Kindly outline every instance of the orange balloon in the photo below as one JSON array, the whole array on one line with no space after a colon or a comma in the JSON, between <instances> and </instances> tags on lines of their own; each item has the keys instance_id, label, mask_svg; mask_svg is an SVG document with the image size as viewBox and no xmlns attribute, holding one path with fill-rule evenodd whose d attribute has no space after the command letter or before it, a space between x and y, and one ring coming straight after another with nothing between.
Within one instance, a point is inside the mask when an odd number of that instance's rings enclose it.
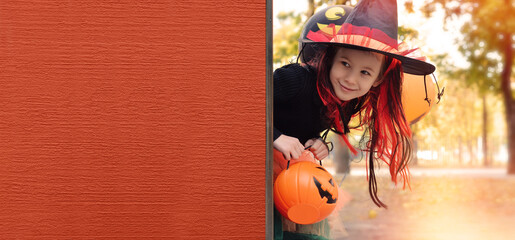
<instances>
[{"instance_id":1,"label":"orange balloon","mask_svg":"<svg viewBox=\"0 0 515 240\"><path fill-rule=\"evenodd\" d=\"M424 117L431 109L436 103L436 97L437 93L436 90L435 81L433 77L429 75L426 76L427 97L430 101L430 104L425 100L426 96L424 84L424 76L408 74L404 74L404 78L402 90L402 102L405 115L407 120L410 124L414 124Z\"/></svg>"},{"instance_id":2,"label":"orange balloon","mask_svg":"<svg viewBox=\"0 0 515 240\"><path fill-rule=\"evenodd\" d=\"M331 174L321 166L313 162L314 158L310 151L305 151L299 159L300 161L291 165L280 173L274 183L274 202L277 209L283 216L296 223L301 224L312 224L320 221L324 219L335 209L338 196L338 188Z\"/></svg>"}]
</instances>

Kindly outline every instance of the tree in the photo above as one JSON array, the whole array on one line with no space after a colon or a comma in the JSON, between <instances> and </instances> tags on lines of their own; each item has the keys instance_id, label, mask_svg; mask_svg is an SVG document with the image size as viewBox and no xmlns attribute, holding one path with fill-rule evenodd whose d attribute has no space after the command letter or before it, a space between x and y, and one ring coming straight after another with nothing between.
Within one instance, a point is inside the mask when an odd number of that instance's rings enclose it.
<instances>
[{"instance_id":1,"label":"tree","mask_svg":"<svg viewBox=\"0 0 515 240\"><path fill-rule=\"evenodd\" d=\"M471 18L462 28L463 39L460 43L460 50L467 59L470 65L464 74L471 83L477 85L482 92L493 91L502 94L504 100L505 110L505 115L508 133L508 174L515 174L515 101L514 92L511 88L510 79L513 78L513 63L514 59L513 50L513 39L515 28L515 20L514 7L510 0L430 0L424 6L423 10L429 17L435 9L435 6L440 5L445 9L445 20L467 15Z\"/></svg>"},{"instance_id":2,"label":"tree","mask_svg":"<svg viewBox=\"0 0 515 240\"><path fill-rule=\"evenodd\" d=\"M298 46L298 38L300 34L302 26L302 18L301 14L296 13L292 11L290 12L283 12L279 13L277 17L280 23L279 26L281 27L274 29L273 46L274 57L273 60L274 64L280 66L287 64L291 61L293 57L297 56Z\"/></svg>"},{"instance_id":3,"label":"tree","mask_svg":"<svg viewBox=\"0 0 515 240\"><path fill-rule=\"evenodd\" d=\"M280 28L274 29L273 47L275 68L290 63L298 53L298 37L300 36L303 24L307 20L315 13L316 9L325 4L332 5L347 5L352 4L350 0L321 0L317 1L313 0L308 0L308 9L305 14L296 13L292 11L288 12L282 12L278 14L277 18L279 21Z\"/></svg>"}]
</instances>

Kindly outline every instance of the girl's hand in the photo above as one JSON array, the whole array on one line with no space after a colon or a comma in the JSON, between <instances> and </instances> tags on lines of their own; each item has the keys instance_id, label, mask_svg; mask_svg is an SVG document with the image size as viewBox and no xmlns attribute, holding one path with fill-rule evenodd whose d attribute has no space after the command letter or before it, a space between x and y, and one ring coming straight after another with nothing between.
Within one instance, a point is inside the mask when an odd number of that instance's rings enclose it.
<instances>
[{"instance_id":1,"label":"girl's hand","mask_svg":"<svg viewBox=\"0 0 515 240\"><path fill-rule=\"evenodd\" d=\"M292 137L282 134L273 142L274 149L275 148L281 152L282 152L286 160L298 159L301 155L304 150L303 146L297 138Z\"/></svg>"},{"instance_id":2,"label":"girl's hand","mask_svg":"<svg viewBox=\"0 0 515 240\"><path fill-rule=\"evenodd\" d=\"M311 146L310 150L315 156L318 160L321 160L327 157L329 153L329 151L327 145L320 139L310 139L305 143L305 147L307 147Z\"/></svg>"}]
</instances>

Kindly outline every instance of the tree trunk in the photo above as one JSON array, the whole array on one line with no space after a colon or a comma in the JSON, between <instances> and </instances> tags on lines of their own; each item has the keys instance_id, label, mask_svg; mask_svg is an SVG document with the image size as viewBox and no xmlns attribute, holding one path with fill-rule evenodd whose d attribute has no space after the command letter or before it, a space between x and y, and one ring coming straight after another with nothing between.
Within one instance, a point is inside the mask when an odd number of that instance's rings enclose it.
<instances>
[{"instance_id":1,"label":"tree trunk","mask_svg":"<svg viewBox=\"0 0 515 240\"><path fill-rule=\"evenodd\" d=\"M336 150L334 156L333 162L336 162L336 173L345 174L351 173L350 172L351 154L347 146L339 146Z\"/></svg>"},{"instance_id":2,"label":"tree trunk","mask_svg":"<svg viewBox=\"0 0 515 240\"><path fill-rule=\"evenodd\" d=\"M308 19L312 16L313 16L313 15L315 11L315 5L314 0L308 0L308 9L306 13L306 15Z\"/></svg>"},{"instance_id":3,"label":"tree trunk","mask_svg":"<svg viewBox=\"0 0 515 240\"><path fill-rule=\"evenodd\" d=\"M512 95L512 92L510 84L510 79L513 60L512 35L509 33L503 33L504 45L504 61L503 70L501 76L502 80L501 87L503 94L505 106L507 127L508 137L508 168L507 170L508 174L515 174L515 100Z\"/></svg>"},{"instance_id":4,"label":"tree trunk","mask_svg":"<svg viewBox=\"0 0 515 240\"><path fill-rule=\"evenodd\" d=\"M467 141L468 150L470 158L468 159L470 160L469 165L473 166L475 162L476 156L473 150L473 140L469 139Z\"/></svg>"},{"instance_id":5,"label":"tree trunk","mask_svg":"<svg viewBox=\"0 0 515 240\"><path fill-rule=\"evenodd\" d=\"M508 174L514 174L515 176L515 102L513 99L510 104L510 110L508 122Z\"/></svg>"},{"instance_id":6,"label":"tree trunk","mask_svg":"<svg viewBox=\"0 0 515 240\"><path fill-rule=\"evenodd\" d=\"M462 138L460 135L458 138L458 162L459 164L457 165L461 166L463 165L462 146Z\"/></svg>"},{"instance_id":7,"label":"tree trunk","mask_svg":"<svg viewBox=\"0 0 515 240\"><path fill-rule=\"evenodd\" d=\"M486 168L487 167L491 165L488 157L488 149L487 132L488 120L487 105L486 94L483 94L482 98L483 112L482 140L483 160L483 164Z\"/></svg>"},{"instance_id":8,"label":"tree trunk","mask_svg":"<svg viewBox=\"0 0 515 240\"><path fill-rule=\"evenodd\" d=\"M415 133L413 131L412 135L413 149L411 165L414 166L418 166L418 158L417 154L418 150L418 139Z\"/></svg>"}]
</instances>

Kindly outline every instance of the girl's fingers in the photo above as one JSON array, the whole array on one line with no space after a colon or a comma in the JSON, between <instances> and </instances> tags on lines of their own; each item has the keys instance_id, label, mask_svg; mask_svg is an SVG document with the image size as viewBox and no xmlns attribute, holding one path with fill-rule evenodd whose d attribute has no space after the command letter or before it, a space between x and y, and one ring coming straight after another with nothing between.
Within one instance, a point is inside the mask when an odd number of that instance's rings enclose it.
<instances>
[{"instance_id":1,"label":"girl's fingers","mask_svg":"<svg viewBox=\"0 0 515 240\"><path fill-rule=\"evenodd\" d=\"M321 150L329 152L329 147L323 142L319 140L316 145L317 145L317 150Z\"/></svg>"},{"instance_id":2,"label":"girl's fingers","mask_svg":"<svg viewBox=\"0 0 515 240\"><path fill-rule=\"evenodd\" d=\"M304 146L303 148L301 144L301 147L300 147L298 152L297 152L299 155L299 157L303 155L302 154L304 151Z\"/></svg>"},{"instance_id":3,"label":"girl's fingers","mask_svg":"<svg viewBox=\"0 0 515 240\"><path fill-rule=\"evenodd\" d=\"M321 146L321 145L320 141L315 141L315 142L311 144L311 146L310 150L314 153L322 149Z\"/></svg>"},{"instance_id":4,"label":"girl's fingers","mask_svg":"<svg viewBox=\"0 0 515 240\"><path fill-rule=\"evenodd\" d=\"M316 155L320 155L324 153L325 152L324 149L318 149L314 152Z\"/></svg>"},{"instance_id":5,"label":"girl's fingers","mask_svg":"<svg viewBox=\"0 0 515 240\"><path fill-rule=\"evenodd\" d=\"M309 147L307 146L313 145L313 139L308 140L305 144L304 147Z\"/></svg>"},{"instance_id":6,"label":"girl's fingers","mask_svg":"<svg viewBox=\"0 0 515 240\"><path fill-rule=\"evenodd\" d=\"M299 155L300 156L304 150L304 146L299 142L297 146L297 148Z\"/></svg>"},{"instance_id":7,"label":"girl's fingers","mask_svg":"<svg viewBox=\"0 0 515 240\"><path fill-rule=\"evenodd\" d=\"M323 149L321 148L326 146L325 145L321 140L317 139L313 145L316 149Z\"/></svg>"},{"instance_id":8,"label":"girl's fingers","mask_svg":"<svg viewBox=\"0 0 515 240\"><path fill-rule=\"evenodd\" d=\"M327 148L326 148L324 143L319 139L310 139L303 145L297 140L299 139L289 137L284 144L284 150L283 154L286 160L292 160L300 158L306 147L311 147L310 149L315 156L320 160L326 157L328 154Z\"/></svg>"},{"instance_id":9,"label":"girl's fingers","mask_svg":"<svg viewBox=\"0 0 515 240\"><path fill-rule=\"evenodd\" d=\"M292 152L292 157L293 159L297 159L301 156L296 152Z\"/></svg>"},{"instance_id":10,"label":"girl's fingers","mask_svg":"<svg viewBox=\"0 0 515 240\"><path fill-rule=\"evenodd\" d=\"M316 152L315 154L318 160L321 160L327 157L328 155L328 153L324 151L319 151L321 152Z\"/></svg>"},{"instance_id":11,"label":"girl's fingers","mask_svg":"<svg viewBox=\"0 0 515 240\"><path fill-rule=\"evenodd\" d=\"M317 159L321 160L327 157L328 155L328 150L325 144L319 139L317 139L313 145L313 147L312 147L314 151L313 152L317 157Z\"/></svg>"},{"instance_id":12,"label":"girl's fingers","mask_svg":"<svg viewBox=\"0 0 515 240\"><path fill-rule=\"evenodd\" d=\"M321 160L327 157L329 155L325 152L322 153L317 155L319 158Z\"/></svg>"}]
</instances>

